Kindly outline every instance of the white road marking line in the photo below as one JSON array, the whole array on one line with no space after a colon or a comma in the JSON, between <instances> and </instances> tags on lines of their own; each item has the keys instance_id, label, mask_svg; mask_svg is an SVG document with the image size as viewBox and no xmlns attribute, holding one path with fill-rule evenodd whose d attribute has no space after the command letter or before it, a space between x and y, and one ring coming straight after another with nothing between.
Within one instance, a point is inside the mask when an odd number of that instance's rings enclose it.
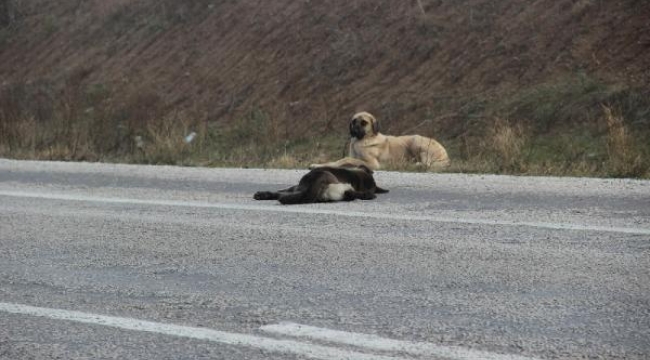
<instances>
[{"instance_id":1,"label":"white road marking line","mask_svg":"<svg viewBox=\"0 0 650 360\"><path fill-rule=\"evenodd\" d=\"M449 346L440 346L429 343L396 340L382 337L376 335L348 332L310 326L287 322L277 324L261 326L260 330L271 333L286 335L294 337L300 337L338 343L379 351L386 351L403 353L415 356L441 357L446 359L461 360L534 360L535 358L514 355L500 354Z\"/></svg>"},{"instance_id":2,"label":"white road marking line","mask_svg":"<svg viewBox=\"0 0 650 360\"><path fill-rule=\"evenodd\" d=\"M113 198L79 195L13 191L0 191L0 196L68 201L95 202L118 204L147 205L181 207L211 208L216 209L250 211L267 211L287 213L316 214L396 220L411 220L444 223L451 223L475 225L506 226L520 227L519 226L557 230L588 231L616 233L639 235L650 235L650 229L630 227L614 227L560 223L477 219L452 218L435 216L407 215L352 211L345 211L309 208L304 206L260 205L213 203L190 201L156 200L152 200L121 198Z\"/></svg>"},{"instance_id":3,"label":"white road marking line","mask_svg":"<svg viewBox=\"0 0 650 360\"><path fill-rule=\"evenodd\" d=\"M129 318L116 317L73 311L29 306L25 305L0 302L0 311L8 313L41 317L123 329L168 335L221 343L230 345L251 347L279 353L291 353L315 359L330 360L348 360L352 359L369 360L407 360L403 358L361 353L354 351L290 340L281 340L247 334L233 333L204 328L200 328L153 322Z\"/></svg>"}]
</instances>

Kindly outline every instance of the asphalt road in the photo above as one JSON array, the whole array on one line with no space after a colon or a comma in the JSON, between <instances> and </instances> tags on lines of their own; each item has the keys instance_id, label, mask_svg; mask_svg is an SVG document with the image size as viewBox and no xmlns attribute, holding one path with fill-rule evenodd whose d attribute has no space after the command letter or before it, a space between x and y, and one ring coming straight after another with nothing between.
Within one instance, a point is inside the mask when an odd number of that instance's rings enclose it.
<instances>
[{"instance_id":1,"label":"asphalt road","mask_svg":"<svg viewBox=\"0 0 650 360\"><path fill-rule=\"evenodd\" d=\"M371 201L288 206L251 199L256 190L272 190L295 184L305 170L217 169L12 161L0 159L0 359L307 359L580 359L584 358L641 359L650 358L650 181L376 172L377 183L391 192Z\"/></svg>"}]
</instances>

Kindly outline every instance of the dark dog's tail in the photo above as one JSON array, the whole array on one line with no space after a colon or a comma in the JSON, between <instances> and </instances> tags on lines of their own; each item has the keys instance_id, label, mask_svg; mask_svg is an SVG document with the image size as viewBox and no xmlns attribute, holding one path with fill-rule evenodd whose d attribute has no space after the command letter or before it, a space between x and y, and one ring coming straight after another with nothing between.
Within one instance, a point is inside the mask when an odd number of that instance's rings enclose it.
<instances>
[{"instance_id":1,"label":"dark dog's tail","mask_svg":"<svg viewBox=\"0 0 650 360\"><path fill-rule=\"evenodd\" d=\"M384 193L388 193L389 191L388 189L384 189L379 187L376 187L375 192L376 193L380 194Z\"/></svg>"}]
</instances>

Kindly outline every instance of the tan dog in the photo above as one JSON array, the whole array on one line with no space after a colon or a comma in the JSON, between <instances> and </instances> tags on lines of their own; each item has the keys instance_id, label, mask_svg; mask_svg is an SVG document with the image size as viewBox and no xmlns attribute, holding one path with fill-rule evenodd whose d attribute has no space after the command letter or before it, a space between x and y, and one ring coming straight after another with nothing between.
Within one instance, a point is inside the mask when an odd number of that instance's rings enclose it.
<instances>
[{"instance_id":1,"label":"tan dog","mask_svg":"<svg viewBox=\"0 0 650 360\"><path fill-rule=\"evenodd\" d=\"M349 156L334 162L322 164L312 164L309 168L316 168L325 166L332 167L344 167L365 165L371 169L376 170L387 165L402 165L413 160L418 164L432 170L448 167L450 162L445 148L434 139L418 135L393 136L380 134L379 129L379 124L375 117L367 112L361 112L354 115L350 121L349 128L351 138Z\"/></svg>"}]
</instances>

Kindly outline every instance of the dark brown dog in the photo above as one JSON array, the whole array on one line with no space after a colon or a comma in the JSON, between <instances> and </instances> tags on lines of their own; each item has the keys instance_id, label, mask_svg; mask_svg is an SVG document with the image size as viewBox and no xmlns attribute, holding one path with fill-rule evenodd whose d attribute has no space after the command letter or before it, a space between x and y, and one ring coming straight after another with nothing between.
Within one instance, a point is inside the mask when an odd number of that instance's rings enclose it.
<instances>
[{"instance_id":1,"label":"dark brown dog","mask_svg":"<svg viewBox=\"0 0 650 360\"><path fill-rule=\"evenodd\" d=\"M389 191L376 186L372 171L365 166L355 166L353 167L321 167L313 169L301 178L298 185L274 192L268 191L260 191L254 194L254 200L278 200L283 204L298 204L320 202L343 201L351 201L356 199L369 200L376 198L376 193L385 193Z\"/></svg>"}]
</instances>

